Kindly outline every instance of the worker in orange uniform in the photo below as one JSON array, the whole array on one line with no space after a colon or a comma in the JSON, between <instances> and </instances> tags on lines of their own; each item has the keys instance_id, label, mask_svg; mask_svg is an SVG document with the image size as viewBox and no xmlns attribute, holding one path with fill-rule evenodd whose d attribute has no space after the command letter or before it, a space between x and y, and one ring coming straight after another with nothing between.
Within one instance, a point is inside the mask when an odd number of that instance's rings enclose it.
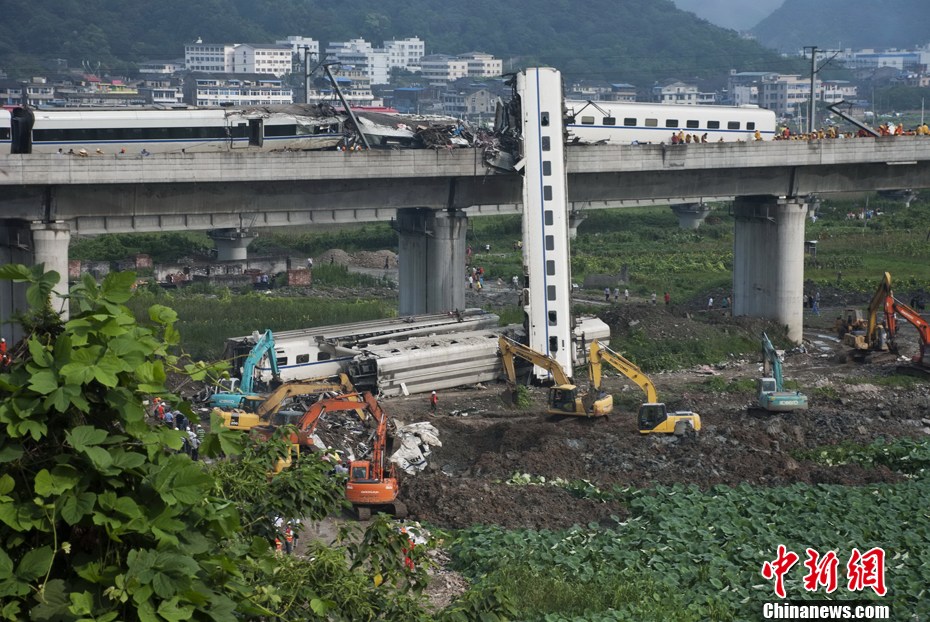
<instances>
[{"instance_id":1,"label":"worker in orange uniform","mask_svg":"<svg viewBox=\"0 0 930 622\"><path fill-rule=\"evenodd\" d=\"M430 404L431 414L435 417L438 405L438 396L436 391L432 391L430 398Z\"/></svg>"}]
</instances>

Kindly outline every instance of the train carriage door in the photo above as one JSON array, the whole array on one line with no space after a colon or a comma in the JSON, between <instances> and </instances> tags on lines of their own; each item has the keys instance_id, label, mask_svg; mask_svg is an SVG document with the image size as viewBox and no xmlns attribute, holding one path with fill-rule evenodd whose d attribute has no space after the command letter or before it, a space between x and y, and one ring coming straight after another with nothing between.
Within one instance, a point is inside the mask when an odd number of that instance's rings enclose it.
<instances>
[{"instance_id":1,"label":"train carriage door","mask_svg":"<svg viewBox=\"0 0 930 622\"><path fill-rule=\"evenodd\" d=\"M33 112L26 108L14 108L11 113L11 154L28 154L32 153L32 131L35 119Z\"/></svg>"},{"instance_id":2,"label":"train carriage door","mask_svg":"<svg viewBox=\"0 0 930 622\"><path fill-rule=\"evenodd\" d=\"M256 119L249 119L249 146L262 147L264 138L263 119L260 118Z\"/></svg>"}]
</instances>

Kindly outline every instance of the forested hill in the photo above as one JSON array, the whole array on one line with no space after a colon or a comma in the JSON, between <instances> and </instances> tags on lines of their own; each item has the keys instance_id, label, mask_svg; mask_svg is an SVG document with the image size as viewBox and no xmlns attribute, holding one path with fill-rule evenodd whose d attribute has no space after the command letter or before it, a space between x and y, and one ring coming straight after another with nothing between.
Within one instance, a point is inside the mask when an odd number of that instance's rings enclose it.
<instances>
[{"instance_id":1,"label":"forested hill","mask_svg":"<svg viewBox=\"0 0 930 622\"><path fill-rule=\"evenodd\" d=\"M670 0L544 0L508 2L473 0L452 3L438 0L356 0L350 3L310 0L6 0L0 27L0 67L14 75L24 64L23 53L34 59L65 58L74 66L86 60L115 72L125 67L119 62L183 57L183 45L200 38L205 42L269 42L287 35L307 35L324 43L361 37L379 46L384 39L418 36L427 43L427 53L489 52L504 59L506 70L534 64L554 66L575 77L624 81L643 86L664 77L688 78L726 74L731 67L740 70L778 70L780 61L771 51L677 9Z\"/></svg>"},{"instance_id":2,"label":"forested hill","mask_svg":"<svg viewBox=\"0 0 930 622\"><path fill-rule=\"evenodd\" d=\"M814 45L821 48L910 48L930 42L930 8L929 0L785 0L784 4L751 30L758 41L769 47L788 52Z\"/></svg>"}]
</instances>

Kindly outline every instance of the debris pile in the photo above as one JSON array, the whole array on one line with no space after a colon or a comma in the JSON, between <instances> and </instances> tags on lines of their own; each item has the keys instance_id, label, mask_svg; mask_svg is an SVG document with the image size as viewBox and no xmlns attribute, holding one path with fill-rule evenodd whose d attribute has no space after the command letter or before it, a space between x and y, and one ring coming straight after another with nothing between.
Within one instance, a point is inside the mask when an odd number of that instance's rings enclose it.
<instances>
[{"instance_id":1,"label":"debris pile","mask_svg":"<svg viewBox=\"0 0 930 622\"><path fill-rule=\"evenodd\" d=\"M406 473L412 475L425 469L427 465L427 458L432 452L432 447L441 447L443 443L439 440L437 428L428 422L419 422L406 425L398 425L395 432L395 446L398 442L401 446L390 456L389 460Z\"/></svg>"}]
</instances>

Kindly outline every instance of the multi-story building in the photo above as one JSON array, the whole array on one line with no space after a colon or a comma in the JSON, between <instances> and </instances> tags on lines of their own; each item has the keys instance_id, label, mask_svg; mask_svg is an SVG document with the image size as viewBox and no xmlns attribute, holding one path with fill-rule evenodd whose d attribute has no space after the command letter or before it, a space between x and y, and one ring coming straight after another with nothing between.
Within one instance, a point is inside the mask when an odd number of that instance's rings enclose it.
<instances>
[{"instance_id":1,"label":"multi-story building","mask_svg":"<svg viewBox=\"0 0 930 622\"><path fill-rule=\"evenodd\" d=\"M30 106L35 106L49 105L55 98L55 88L45 77L34 77L30 81L0 80L0 105L14 106L23 104L23 98L24 92Z\"/></svg>"},{"instance_id":2,"label":"multi-story building","mask_svg":"<svg viewBox=\"0 0 930 622\"><path fill-rule=\"evenodd\" d=\"M279 77L292 72L292 46L275 44L205 44L199 41L197 43L185 45L185 67L187 71L214 73L271 74Z\"/></svg>"},{"instance_id":3,"label":"multi-story building","mask_svg":"<svg viewBox=\"0 0 930 622\"><path fill-rule=\"evenodd\" d=\"M791 75L771 74L762 80L759 85L758 105L773 111L779 115L798 116L806 113L806 108L809 104L811 91L810 80L799 75ZM814 88L816 93L820 85L816 82Z\"/></svg>"},{"instance_id":4,"label":"multi-story building","mask_svg":"<svg viewBox=\"0 0 930 622\"><path fill-rule=\"evenodd\" d=\"M185 69L189 72L193 71L200 72L230 73L232 65L232 56L236 44L205 44L199 39L195 43L185 45Z\"/></svg>"},{"instance_id":5,"label":"multi-story building","mask_svg":"<svg viewBox=\"0 0 930 622\"><path fill-rule=\"evenodd\" d=\"M354 39L346 42L330 42L325 51L327 61L337 61L341 64L362 72L367 76L370 84L389 84L389 56L386 51L374 49L371 44L362 39Z\"/></svg>"},{"instance_id":6,"label":"multi-story building","mask_svg":"<svg viewBox=\"0 0 930 622\"><path fill-rule=\"evenodd\" d=\"M425 81L431 86L438 87L443 87L457 79L461 78L468 77L468 60L442 54L426 55L421 60L421 72Z\"/></svg>"},{"instance_id":7,"label":"multi-story building","mask_svg":"<svg viewBox=\"0 0 930 622\"><path fill-rule=\"evenodd\" d=\"M661 103L666 103L690 105L697 105L699 101L699 90L697 86L679 81L669 81L657 84L652 88L653 101Z\"/></svg>"},{"instance_id":8,"label":"multi-story building","mask_svg":"<svg viewBox=\"0 0 930 622\"><path fill-rule=\"evenodd\" d=\"M884 50L868 49L854 50L847 48L838 54L838 59L849 69L876 69L884 67L889 67L904 71L926 72L930 66L930 46L913 50L902 50L894 49Z\"/></svg>"},{"instance_id":9,"label":"multi-story building","mask_svg":"<svg viewBox=\"0 0 930 622\"><path fill-rule=\"evenodd\" d=\"M842 101L854 101L858 96L858 92L857 87L848 81L836 80L825 80L820 83L818 91L818 99L828 104L833 104Z\"/></svg>"},{"instance_id":10,"label":"multi-story building","mask_svg":"<svg viewBox=\"0 0 930 622\"><path fill-rule=\"evenodd\" d=\"M447 90L442 96L443 112L448 115L459 117L471 117L481 115L493 115L496 108L497 97L490 89L483 85L475 85L474 87L464 90Z\"/></svg>"},{"instance_id":11,"label":"multi-story building","mask_svg":"<svg viewBox=\"0 0 930 622\"><path fill-rule=\"evenodd\" d=\"M144 62L138 64L138 68L140 73L148 75L155 74L161 74L170 75L184 70L186 66L184 59L176 59L174 60L152 60Z\"/></svg>"},{"instance_id":12,"label":"multi-story building","mask_svg":"<svg viewBox=\"0 0 930 622\"><path fill-rule=\"evenodd\" d=\"M295 70L299 63L303 61L305 50L312 62L318 62L320 57L320 45L318 41L308 37L298 36L289 36L285 39L276 41L276 44L290 46L295 63Z\"/></svg>"},{"instance_id":13,"label":"multi-story building","mask_svg":"<svg viewBox=\"0 0 930 622\"><path fill-rule=\"evenodd\" d=\"M389 69L397 68L416 73L420 71L420 60L425 54L425 43L416 37L399 40L389 40L384 42L384 50L387 54L388 64Z\"/></svg>"},{"instance_id":14,"label":"multi-story building","mask_svg":"<svg viewBox=\"0 0 930 622\"><path fill-rule=\"evenodd\" d=\"M266 44L240 44L235 46L232 56L229 73L272 75L279 77L292 73L292 46L288 45Z\"/></svg>"},{"instance_id":15,"label":"multi-story building","mask_svg":"<svg viewBox=\"0 0 930 622\"><path fill-rule=\"evenodd\" d=\"M502 75L502 60L494 58L492 55L481 52L472 52L458 55L456 58L467 61L467 75L472 78L495 77Z\"/></svg>"},{"instance_id":16,"label":"multi-story building","mask_svg":"<svg viewBox=\"0 0 930 622\"><path fill-rule=\"evenodd\" d=\"M175 106L184 102L183 93L180 84L177 79L162 75L154 74L145 76L138 82L137 87L139 95L145 102L146 105L152 105Z\"/></svg>"},{"instance_id":17,"label":"multi-story building","mask_svg":"<svg viewBox=\"0 0 930 622\"><path fill-rule=\"evenodd\" d=\"M184 100L187 104L199 106L217 106L222 105L245 106L288 104L293 103L293 93L291 88L283 83L282 79L272 75L259 75L220 73L211 74L194 72L187 75L183 85Z\"/></svg>"}]
</instances>

